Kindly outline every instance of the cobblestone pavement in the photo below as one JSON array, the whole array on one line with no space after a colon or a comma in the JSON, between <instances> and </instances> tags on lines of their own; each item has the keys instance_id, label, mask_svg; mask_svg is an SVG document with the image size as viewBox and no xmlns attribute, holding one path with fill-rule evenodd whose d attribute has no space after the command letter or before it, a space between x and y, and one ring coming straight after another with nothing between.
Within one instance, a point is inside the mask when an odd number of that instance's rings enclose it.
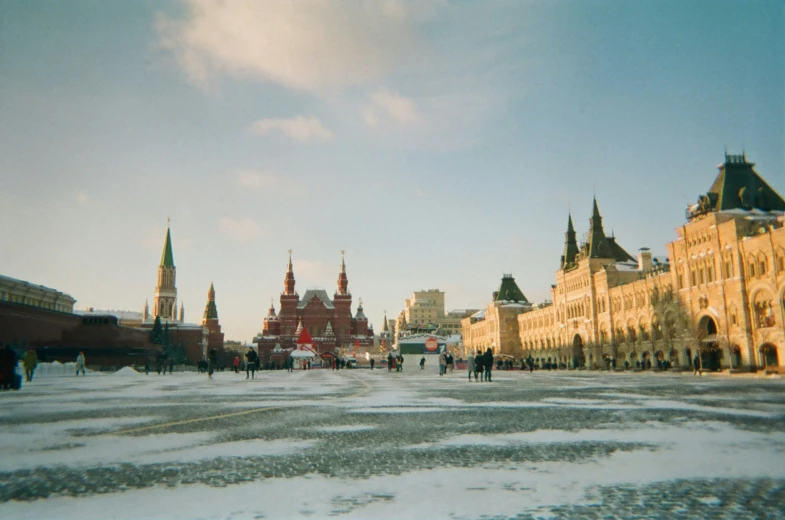
<instances>
[{"instance_id":1,"label":"cobblestone pavement","mask_svg":"<svg viewBox=\"0 0 785 520\"><path fill-rule=\"evenodd\" d=\"M0 515L33 507L45 518L47 503L59 497L89 498L102 493L116 496L148 489L181 489L197 485L218 488L316 476L330 482L377 482L381 479L417 479L437 470L480 470L505 477L503 485L481 481L465 490L508 502L502 513L468 513L461 506L434 514L458 518L783 518L785 513L785 385L780 379L694 377L678 374L536 373L498 372L493 383L469 383L458 373L442 378L417 371L399 374L383 370L260 373L255 381L224 372L211 381L197 375L66 378L40 379L17 393L0 393L0 450ZM322 514L359 517L374 510L391 511L403 497L394 491L384 493L334 494ZM300 517L318 517L320 512L302 510Z\"/></svg>"}]
</instances>

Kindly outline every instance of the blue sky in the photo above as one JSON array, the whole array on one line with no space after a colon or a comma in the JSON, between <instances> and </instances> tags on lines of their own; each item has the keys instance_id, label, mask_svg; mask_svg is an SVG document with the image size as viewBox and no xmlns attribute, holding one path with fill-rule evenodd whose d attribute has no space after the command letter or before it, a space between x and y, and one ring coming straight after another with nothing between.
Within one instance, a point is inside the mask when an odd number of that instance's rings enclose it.
<instances>
[{"instance_id":1,"label":"blue sky","mask_svg":"<svg viewBox=\"0 0 785 520\"><path fill-rule=\"evenodd\" d=\"M569 208L580 236L587 231L594 191L606 226L631 253L646 245L661 255L684 219L684 208L711 185L724 150L745 152L779 193L785 192L785 9L782 2L615 1L501 2L438 1L322 2L97 1L41 2L6 0L0 3L0 238L0 273L64 290L85 307L139 310L152 297L167 221L170 216L179 293L188 321L200 321L211 280L215 283L219 315L228 339L250 340L260 328L270 300L281 293L287 249L293 249L298 291L320 286L334 292L341 249L345 249L350 289L378 330L384 309L393 317L414 289L445 289L448 308L484 307L504 272L512 272L525 294L535 302L547 298L561 252Z\"/></svg>"}]
</instances>

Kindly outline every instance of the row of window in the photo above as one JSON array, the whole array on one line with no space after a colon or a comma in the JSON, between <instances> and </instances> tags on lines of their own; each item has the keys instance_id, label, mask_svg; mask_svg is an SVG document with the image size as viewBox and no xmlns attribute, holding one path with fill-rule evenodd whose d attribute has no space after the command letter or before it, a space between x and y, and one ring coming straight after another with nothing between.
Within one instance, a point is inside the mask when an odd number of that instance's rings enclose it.
<instances>
[{"instance_id":1,"label":"row of window","mask_svg":"<svg viewBox=\"0 0 785 520\"><path fill-rule=\"evenodd\" d=\"M40 308L62 312L73 312L73 308L72 306L59 303L55 303L40 299L35 299L20 295L9 294L6 292L2 292L2 301L8 301L8 302L34 306Z\"/></svg>"}]
</instances>

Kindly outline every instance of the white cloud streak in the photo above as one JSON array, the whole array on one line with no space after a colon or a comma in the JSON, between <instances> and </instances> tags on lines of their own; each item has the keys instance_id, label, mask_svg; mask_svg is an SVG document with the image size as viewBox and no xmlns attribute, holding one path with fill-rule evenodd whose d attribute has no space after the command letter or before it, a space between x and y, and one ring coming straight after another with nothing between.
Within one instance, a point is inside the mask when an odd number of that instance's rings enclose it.
<instances>
[{"instance_id":1,"label":"white cloud streak","mask_svg":"<svg viewBox=\"0 0 785 520\"><path fill-rule=\"evenodd\" d=\"M310 141L325 142L333 139L333 133L323 125L319 119L313 116L308 117L300 116L286 119L273 119L271 118L258 120L252 124L249 130L254 133L265 135L278 131L285 136L291 139L303 142Z\"/></svg>"}]
</instances>

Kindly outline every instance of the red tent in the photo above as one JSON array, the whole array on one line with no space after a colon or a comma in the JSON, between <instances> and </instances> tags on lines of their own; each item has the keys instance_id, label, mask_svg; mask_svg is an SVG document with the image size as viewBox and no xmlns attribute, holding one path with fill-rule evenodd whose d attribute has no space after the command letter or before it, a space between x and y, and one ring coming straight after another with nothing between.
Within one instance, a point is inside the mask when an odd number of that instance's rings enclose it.
<instances>
[{"instance_id":1,"label":"red tent","mask_svg":"<svg viewBox=\"0 0 785 520\"><path fill-rule=\"evenodd\" d=\"M313 338L304 326L296 342L298 347L302 345L313 346Z\"/></svg>"}]
</instances>

